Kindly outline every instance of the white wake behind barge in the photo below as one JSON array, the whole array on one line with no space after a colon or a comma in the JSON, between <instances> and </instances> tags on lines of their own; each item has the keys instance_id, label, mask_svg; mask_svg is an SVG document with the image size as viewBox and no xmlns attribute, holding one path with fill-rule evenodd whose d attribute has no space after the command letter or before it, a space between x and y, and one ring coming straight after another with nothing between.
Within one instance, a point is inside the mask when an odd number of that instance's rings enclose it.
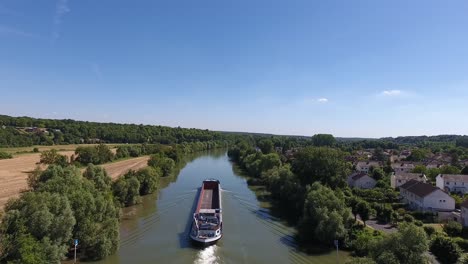
<instances>
[{"instance_id":1,"label":"white wake behind barge","mask_svg":"<svg viewBox=\"0 0 468 264\"><path fill-rule=\"evenodd\" d=\"M208 179L203 181L195 211L193 215L193 221L190 233L191 239L199 243L208 244L214 243L222 237L222 216L221 193L221 189L219 180L213 179Z\"/></svg>"}]
</instances>

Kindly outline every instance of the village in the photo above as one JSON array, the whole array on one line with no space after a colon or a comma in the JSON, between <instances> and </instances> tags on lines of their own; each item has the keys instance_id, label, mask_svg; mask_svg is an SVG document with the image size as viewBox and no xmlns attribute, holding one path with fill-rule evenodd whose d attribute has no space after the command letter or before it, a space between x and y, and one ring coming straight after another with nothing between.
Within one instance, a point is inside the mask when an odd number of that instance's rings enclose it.
<instances>
[{"instance_id":1,"label":"village","mask_svg":"<svg viewBox=\"0 0 468 264\"><path fill-rule=\"evenodd\" d=\"M357 189L370 190L374 189L379 185L379 181L385 180L389 186L397 192L400 202L405 205L404 209L424 215L433 215L428 222L443 223L454 221L468 227L468 198L465 199L465 195L468 191L468 175L460 173L454 174L453 170L455 162L450 154L444 153L433 154L420 161L407 161L412 154L412 150L383 150L367 149L361 151L357 151L346 158L353 163L353 173L346 178L349 187ZM458 167L467 168L468 160L456 160ZM389 177L382 177L381 173L389 175ZM379 161L375 159L386 160L386 161ZM466 172L466 169L460 171Z\"/></svg>"}]
</instances>

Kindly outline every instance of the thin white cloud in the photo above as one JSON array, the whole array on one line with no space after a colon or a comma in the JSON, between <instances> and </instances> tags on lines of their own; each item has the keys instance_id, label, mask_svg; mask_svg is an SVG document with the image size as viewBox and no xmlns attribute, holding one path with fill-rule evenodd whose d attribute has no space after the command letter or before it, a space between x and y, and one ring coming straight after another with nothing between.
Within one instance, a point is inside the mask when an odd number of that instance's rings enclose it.
<instances>
[{"instance_id":1,"label":"thin white cloud","mask_svg":"<svg viewBox=\"0 0 468 264\"><path fill-rule=\"evenodd\" d=\"M329 100L326 98L320 98L316 100L320 103L327 103Z\"/></svg>"},{"instance_id":2,"label":"thin white cloud","mask_svg":"<svg viewBox=\"0 0 468 264\"><path fill-rule=\"evenodd\" d=\"M70 8L68 6L68 0L58 0L56 6L56 8L54 18L54 22L52 36L52 41L54 44L56 40L57 41L60 36L60 27L62 23L63 16L68 13L70 12Z\"/></svg>"},{"instance_id":3,"label":"thin white cloud","mask_svg":"<svg viewBox=\"0 0 468 264\"><path fill-rule=\"evenodd\" d=\"M36 37L35 35L15 28L3 25L0 25L0 36L3 35L11 35L23 37Z\"/></svg>"},{"instance_id":4,"label":"thin white cloud","mask_svg":"<svg viewBox=\"0 0 468 264\"><path fill-rule=\"evenodd\" d=\"M402 94L402 91L400 90L386 90L382 92L381 95L386 96L398 96Z\"/></svg>"},{"instance_id":5,"label":"thin white cloud","mask_svg":"<svg viewBox=\"0 0 468 264\"><path fill-rule=\"evenodd\" d=\"M91 63L91 70L95 75L97 78L101 79L102 77L102 73L100 65L97 63Z\"/></svg>"}]
</instances>

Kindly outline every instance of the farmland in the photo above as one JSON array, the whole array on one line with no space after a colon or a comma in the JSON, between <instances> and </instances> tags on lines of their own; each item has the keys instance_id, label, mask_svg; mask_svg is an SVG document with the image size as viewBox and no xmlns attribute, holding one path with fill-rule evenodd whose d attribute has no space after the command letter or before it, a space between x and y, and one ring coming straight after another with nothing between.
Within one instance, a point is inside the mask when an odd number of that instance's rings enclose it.
<instances>
[{"instance_id":1,"label":"farmland","mask_svg":"<svg viewBox=\"0 0 468 264\"><path fill-rule=\"evenodd\" d=\"M0 160L0 209L4 206L10 197L18 197L21 192L22 191L27 189L27 181L28 173L32 171L37 167L40 160L40 153L32 153L28 154L14 155L13 159ZM114 179L132 169L136 170L145 167L147 164L148 156L144 157L140 157L122 160L102 165L108 172L110 176ZM45 146L39 149L42 151L53 148L60 150L60 154L65 155L69 157L74 154L74 149L77 145L61 145L57 146ZM9 149L16 151L15 153L24 149L33 150L29 147L27 148L15 148Z\"/></svg>"}]
</instances>

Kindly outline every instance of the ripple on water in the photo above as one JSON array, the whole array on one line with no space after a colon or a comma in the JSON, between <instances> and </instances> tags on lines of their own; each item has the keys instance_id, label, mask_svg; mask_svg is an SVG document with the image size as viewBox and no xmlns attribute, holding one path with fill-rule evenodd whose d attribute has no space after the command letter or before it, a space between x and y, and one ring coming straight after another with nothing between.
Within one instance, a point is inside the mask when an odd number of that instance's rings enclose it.
<instances>
[{"instance_id":1,"label":"ripple on water","mask_svg":"<svg viewBox=\"0 0 468 264\"><path fill-rule=\"evenodd\" d=\"M199 251L197 255L197 259L194 262L194 264L219 264L218 260L218 256L216 255L217 247L216 245L212 245L212 246L207 247L202 250Z\"/></svg>"}]
</instances>

